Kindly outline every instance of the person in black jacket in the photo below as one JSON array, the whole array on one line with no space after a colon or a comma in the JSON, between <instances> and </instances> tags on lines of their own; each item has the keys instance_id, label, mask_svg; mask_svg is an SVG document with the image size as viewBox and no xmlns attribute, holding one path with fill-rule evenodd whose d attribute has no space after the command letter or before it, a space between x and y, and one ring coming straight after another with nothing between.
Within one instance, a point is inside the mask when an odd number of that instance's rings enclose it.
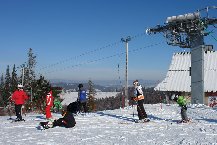
<instances>
[{"instance_id":1,"label":"person in black jacket","mask_svg":"<svg viewBox=\"0 0 217 145\"><path fill-rule=\"evenodd\" d=\"M56 120L54 120L52 128L53 127L58 126L67 127L65 128L70 128L74 127L76 123L75 119L73 115L74 114L68 111L63 110L62 113L63 118L60 118Z\"/></svg>"}]
</instances>

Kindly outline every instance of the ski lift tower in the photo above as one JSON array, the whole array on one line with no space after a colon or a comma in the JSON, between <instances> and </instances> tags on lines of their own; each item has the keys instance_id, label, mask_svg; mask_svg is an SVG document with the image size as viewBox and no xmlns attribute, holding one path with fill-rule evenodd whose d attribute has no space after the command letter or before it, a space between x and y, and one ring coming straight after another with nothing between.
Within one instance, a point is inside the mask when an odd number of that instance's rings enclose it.
<instances>
[{"instance_id":1,"label":"ski lift tower","mask_svg":"<svg viewBox=\"0 0 217 145\"><path fill-rule=\"evenodd\" d=\"M154 34L162 32L167 40L167 44L170 45L174 46L178 46L182 48L190 48L191 56L191 66L190 70L191 80L191 103L194 104L204 104L204 47L205 49L204 40L204 36L207 36L209 33L205 31L208 27L209 25L213 25L217 24L217 19L215 18L211 18L209 15L210 9L217 9L217 6L213 6L211 7L207 7L203 9L197 11L193 13L189 13L187 14L169 17L167 19L165 25L157 25L156 27L145 30L147 34ZM203 18L202 15L204 12L205 16Z\"/></svg>"}]
</instances>

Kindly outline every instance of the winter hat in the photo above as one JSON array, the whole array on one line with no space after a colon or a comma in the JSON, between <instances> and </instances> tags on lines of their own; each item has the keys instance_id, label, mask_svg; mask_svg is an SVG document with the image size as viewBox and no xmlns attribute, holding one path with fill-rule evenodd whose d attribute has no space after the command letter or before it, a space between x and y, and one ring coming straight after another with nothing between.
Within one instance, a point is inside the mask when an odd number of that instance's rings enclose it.
<instances>
[{"instance_id":1,"label":"winter hat","mask_svg":"<svg viewBox=\"0 0 217 145\"><path fill-rule=\"evenodd\" d=\"M138 84L138 80L136 80L134 81L133 82L134 85Z\"/></svg>"},{"instance_id":2,"label":"winter hat","mask_svg":"<svg viewBox=\"0 0 217 145\"><path fill-rule=\"evenodd\" d=\"M51 91L46 95L51 96L52 96L52 91Z\"/></svg>"},{"instance_id":3,"label":"winter hat","mask_svg":"<svg viewBox=\"0 0 217 145\"><path fill-rule=\"evenodd\" d=\"M174 93L171 97L172 100L177 101L178 97L179 96L175 94Z\"/></svg>"},{"instance_id":4,"label":"winter hat","mask_svg":"<svg viewBox=\"0 0 217 145\"><path fill-rule=\"evenodd\" d=\"M82 88L83 86L83 84L79 84L78 87L78 88Z\"/></svg>"}]
</instances>

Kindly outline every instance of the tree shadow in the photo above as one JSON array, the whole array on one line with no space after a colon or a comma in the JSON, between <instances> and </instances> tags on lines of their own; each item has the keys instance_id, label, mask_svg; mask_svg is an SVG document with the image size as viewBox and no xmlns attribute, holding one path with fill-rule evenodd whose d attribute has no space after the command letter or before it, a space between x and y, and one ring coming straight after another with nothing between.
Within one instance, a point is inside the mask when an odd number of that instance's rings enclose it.
<instances>
[{"instance_id":1,"label":"tree shadow","mask_svg":"<svg viewBox=\"0 0 217 145\"><path fill-rule=\"evenodd\" d=\"M135 122L135 119L132 117L128 117L120 115L111 114L102 112L98 112L95 114L99 114L101 116L107 116L119 119L124 121Z\"/></svg>"},{"instance_id":2,"label":"tree shadow","mask_svg":"<svg viewBox=\"0 0 217 145\"><path fill-rule=\"evenodd\" d=\"M126 116L128 117L120 115L112 114L101 112L97 112L97 114L99 114L101 116L107 116L119 119L124 121L135 122L137 119L138 121L138 117L136 120L133 116L136 115L134 116L139 116L136 114L129 114L132 115L132 116L132 117ZM167 119L166 120L162 118L156 117L158 116L148 115L148 119L149 118L152 120L163 120L168 121L177 122L177 120Z\"/></svg>"},{"instance_id":3,"label":"tree shadow","mask_svg":"<svg viewBox=\"0 0 217 145\"><path fill-rule=\"evenodd\" d=\"M217 120L215 119L210 119L203 118L199 119L193 119L196 120L201 121L205 121L211 123L217 123Z\"/></svg>"}]
</instances>

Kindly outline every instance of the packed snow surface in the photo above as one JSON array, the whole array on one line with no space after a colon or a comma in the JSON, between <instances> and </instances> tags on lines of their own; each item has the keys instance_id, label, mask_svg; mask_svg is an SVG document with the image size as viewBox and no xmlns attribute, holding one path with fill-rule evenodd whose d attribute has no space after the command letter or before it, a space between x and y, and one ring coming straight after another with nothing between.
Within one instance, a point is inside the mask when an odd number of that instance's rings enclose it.
<instances>
[{"instance_id":1,"label":"packed snow surface","mask_svg":"<svg viewBox=\"0 0 217 145\"><path fill-rule=\"evenodd\" d=\"M187 112L192 121L191 123L179 124L175 123L182 118L180 118L180 109L177 105L153 104L155 105L148 104L144 104L145 109L151 121L148 123L134 123L132 119L138 119L137 112L135 107L128 107L123 109L109 110L85 114L79 114L75 116L77 124L74 128L69 128L57 127L44 130L40 130L38 126L40 121L45 121L45 115L31 113L22 117L27 120L24 122L15 122L11 123L11 120L8 120L9 116L1 116L0 119L1 122L0 127L0 144L3 145L142 145L151 145L155 144L160 145L175 145L182 144L195 145L199 144L206 145L217 145L217 109L211 108L204 106L190 105ZM54 118L60 118L61 114L53 114ZM15 116L11 117L15 119Z\"/></svg>"}]
</instances>

